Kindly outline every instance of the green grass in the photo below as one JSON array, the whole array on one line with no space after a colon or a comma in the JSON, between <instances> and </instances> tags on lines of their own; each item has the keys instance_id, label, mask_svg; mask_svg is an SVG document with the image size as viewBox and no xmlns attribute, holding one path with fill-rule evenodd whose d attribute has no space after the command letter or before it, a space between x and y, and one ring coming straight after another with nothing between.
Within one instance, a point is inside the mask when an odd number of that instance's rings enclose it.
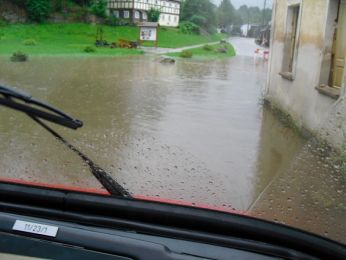
<instances>
[{"instance_id":1,"label":"green grass","mask_svg":"<svg viewBox=\"0 0 346 260\"><path fill-rule=\"evenodd\" d=\"M113 55L117 56L126 55L134 55L143 53L139 50L123 49L97 48L96 53L85 53L83 50L88 46L92 46L95 42L97 26L86 24L44 24L42 25L11 25L0 27L0 34L3 35L0 40L0 55L7 55L19 50L30 55L82 55L86 56L99 55ZM171 48L176 47L180 47L220 40L225 37L220 34L208 37L196 35L187 35L181 34L176 28L162 28L159 32L159 41L158 46ZM104 32L103 38L109 42L116 42L121 38L134 41L138 39L139 29L133 26L123 26L119 27L103 26ZM29 39L35 40L36 46L22 44Z\"/></svg>"},{"instance_id":2,"label":"green grass","mask_svg":"<svg viewBox=\"0 0 346 260\"><path fill-rule=\"evenodd\" d=\"M234 57L236 54L234 48L231 44L216 44L214 45L210 45L210 50L205 50L205 48L203 47L190 49L188 50L192 52L193 56L192 58L196 58L213 59L221 59L225 58ZM228 50L227 53L221 53L217 52L218 49L223 47L227 45ZM180 57L181 53L182 52L178 52L174 53L170 53L166 55L168 56L175 57Z\"/></svg>"}]
</instances>

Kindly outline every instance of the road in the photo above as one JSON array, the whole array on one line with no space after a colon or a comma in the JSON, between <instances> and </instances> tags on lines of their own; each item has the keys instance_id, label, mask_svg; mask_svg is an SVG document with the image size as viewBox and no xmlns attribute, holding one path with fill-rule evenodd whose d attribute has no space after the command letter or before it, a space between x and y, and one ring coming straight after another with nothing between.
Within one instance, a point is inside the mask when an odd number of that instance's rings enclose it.
<instances>
[{"instance_id":1,"label":"road","mask_svg":"<svg viewBox=\"0 0 346 260\"><path fill-rule=\"evenodd\" d=\"M255 216L299 227L340 240L345 239L346 199L345 183L341 176L320 157L311 153L309 142L300 138L295 132L280 123L269 109L264 109L261 102L266 80L267 64L264 60L255 61L253 54L257 47L252 39L232 38L231 42L239 54L233 58L218 60L180 59L174 64L161 64L154 55L112 58L31 57L28 63L14 63L0 57L0 84L17 87L60 108L84 122L84 128L75 131L54 127L60 133L105 170L132 194L183 201L192 205L203 204L242 211ZM100 185L83 162L25 115L0 107L0 152L1 177L87 188L100 189Z\"/></svg>"}]
</instances>

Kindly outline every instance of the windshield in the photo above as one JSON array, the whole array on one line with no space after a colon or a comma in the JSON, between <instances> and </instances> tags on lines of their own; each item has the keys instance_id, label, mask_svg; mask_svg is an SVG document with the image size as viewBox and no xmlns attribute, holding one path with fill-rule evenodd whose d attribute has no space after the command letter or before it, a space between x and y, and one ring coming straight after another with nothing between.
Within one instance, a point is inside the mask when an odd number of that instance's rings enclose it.
<instances>
[{"instance_id":1,"label":"windshield","mask_svg":"<svg viewBox=\"0 0 346 260\"><path fill-rule=\"evenodd\" d=\"M112 193L94 173L99 171L134 199L153 200L226 211L260 218L298 228L341 242L346 244L346 179L345 110L346 2L338 0L293 1L285 0L160 0L156 1L84 0L39 0L15 1L3 0L0 4L0 85L29 93L36 99L51 105L84 122L83 127L74 130L42 120L67 142L62 141L45 128L34 122L28 115L0 105L0 181L13 181L106 194ZM9 95L0 94L5 101Z\"/></svg>"}]
</instances>

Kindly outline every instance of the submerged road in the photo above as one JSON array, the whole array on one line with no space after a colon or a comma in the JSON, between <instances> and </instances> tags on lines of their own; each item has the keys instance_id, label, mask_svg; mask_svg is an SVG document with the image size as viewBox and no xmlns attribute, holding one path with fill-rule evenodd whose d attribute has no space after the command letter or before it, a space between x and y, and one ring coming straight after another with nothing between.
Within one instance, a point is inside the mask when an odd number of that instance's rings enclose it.
<instances>
[{"instance_id":1,"label":"submerged road","mask_svg":"<svg viewBox=\"0 0 346 260\"><path fill-rule=\"evenodd\" d=\"M203 204L248 212L255 216L286 223L338 239L346 232L345 217L346 187L338 174L326 167L322 160L311 155L308 143L282 124L261 104L266 80L267 62L260 60L255 62L253 54L257 47L253 39L231 38L237 52L237 57L222 60L178 59L176 64L160 64L155 56L110 58L32 57L29 62L21 64L9 62L6 58L0 58L0 84L19 88L64 110L84 122L84 127L76 132L54 126L57 131L106 170L132 194L183 201L196 205ZM1 177L18 178L26 180L100 189L100 185L94 178L82 161L24 115L0 107L0 152Z\"/></svg>"}]
</instances>

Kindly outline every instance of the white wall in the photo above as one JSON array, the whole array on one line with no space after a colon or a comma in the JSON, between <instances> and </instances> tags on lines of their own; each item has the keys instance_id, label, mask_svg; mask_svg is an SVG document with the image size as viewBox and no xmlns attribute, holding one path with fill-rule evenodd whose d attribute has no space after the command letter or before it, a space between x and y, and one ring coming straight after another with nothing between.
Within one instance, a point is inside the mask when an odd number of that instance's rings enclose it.
<instances>
[{"instance_id":1,"label":"white wall","mask_svg":"<svg viewBox=\"0 0 346 260\"><path fill-rule=\"evenodd\" d=\"M163 12L160 16L159 24L162 26L166 26L177 27L179 24L179 15L163 14Z\"/></svg>"}]
</instances>

